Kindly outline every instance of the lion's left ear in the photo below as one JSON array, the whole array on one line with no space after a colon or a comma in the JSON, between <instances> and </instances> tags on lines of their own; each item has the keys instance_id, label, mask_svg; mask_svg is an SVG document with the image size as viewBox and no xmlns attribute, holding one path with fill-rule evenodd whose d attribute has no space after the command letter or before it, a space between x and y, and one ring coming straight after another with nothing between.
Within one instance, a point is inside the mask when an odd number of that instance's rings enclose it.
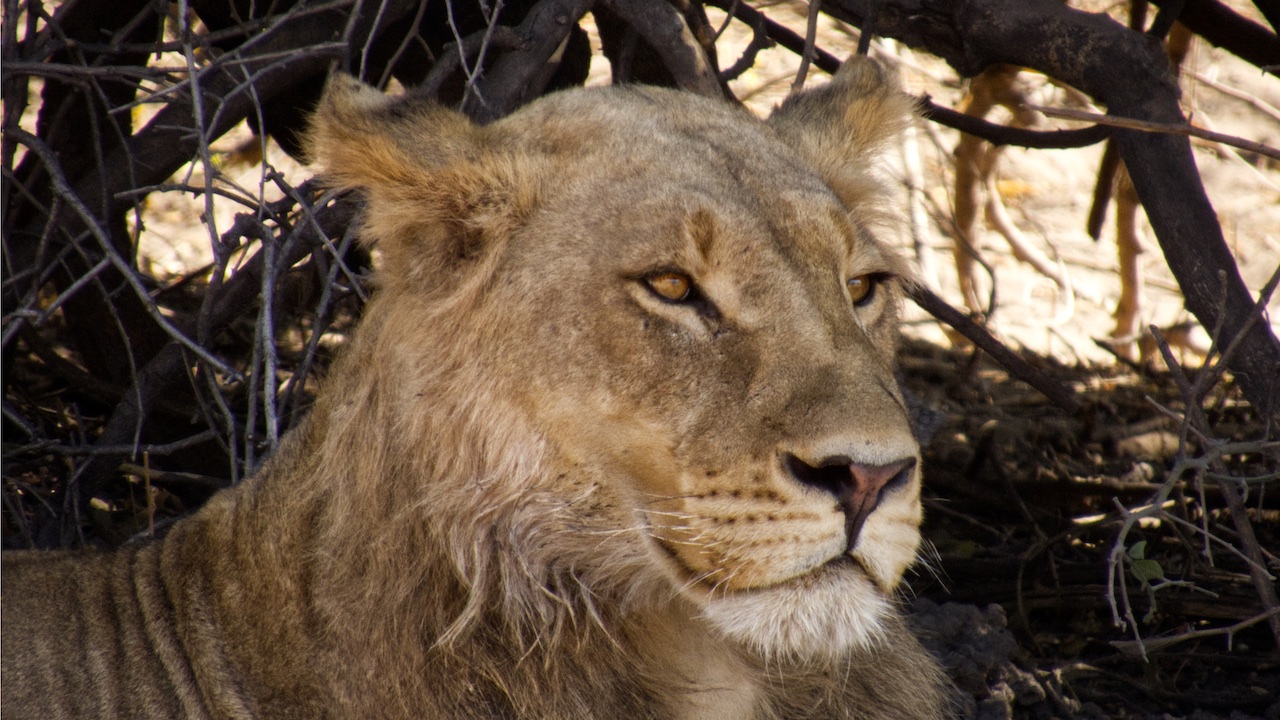
<instances>
[{"instance_id":1,"label":"lion's left ear","mask_svg":"<svg viewBox=\"0 0 1280 720\"><path fill-rule=\"evenodd\" d=\"M877 193L876 184L865 169L892 139L896 138L910 121L913 114L914 99L902 92L896 80L879 63L864 56L855 55L847 60L827 85L791 95L766 121L816 169L827 183L850 208L865 206L867 200Z\"/></svg>"}]
</instances>

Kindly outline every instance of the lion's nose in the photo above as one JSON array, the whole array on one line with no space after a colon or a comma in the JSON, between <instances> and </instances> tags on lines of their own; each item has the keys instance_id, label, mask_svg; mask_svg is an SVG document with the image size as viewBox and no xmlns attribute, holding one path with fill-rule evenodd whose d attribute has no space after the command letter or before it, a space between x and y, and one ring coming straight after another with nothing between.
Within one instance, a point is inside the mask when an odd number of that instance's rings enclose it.
<instances>
[{"instance_id":1,"label":"lion's nose","mask_svg":"<svg viewBox=\"0 0 1280 720\"><path fill-rule=\"evenodd\" d=\"M870 464L854 461L846 456L833 456L825 458L814 465L789 453L784 456L784 463L789 473L800 483L823 490L834 496L845 516L847 551L853 548L864 523L885 496L908 483L917 460L912 457L885 464Z\"/></svg>"}]
</instances>

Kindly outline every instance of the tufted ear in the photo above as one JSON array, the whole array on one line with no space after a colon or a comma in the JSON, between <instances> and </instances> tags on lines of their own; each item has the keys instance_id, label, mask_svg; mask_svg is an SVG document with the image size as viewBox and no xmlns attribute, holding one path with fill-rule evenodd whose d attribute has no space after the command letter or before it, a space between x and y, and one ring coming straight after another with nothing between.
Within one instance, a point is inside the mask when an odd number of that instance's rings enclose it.
<instances>
[{"instance_id":1,"label":"tufted ear","mask_svg":"<svg viewBox=\"0 0 1280 720\"><path fill-rule=\"evenodd\" d=\"M539 161L504 138L500 130L475 125L462 114L424 99L388 96L343 72L331 76L311 120L305 144L309 161L320 166L325 180L334 187L364 190L368 198L362 229L362 239L376 243L384 256L382 280L389 285L454 273L481 257L529 212L535 202Z\"/></svg>"},{"instance_id":2,"label":"tufted ear","mask_svg":"<svg viewBox=\"0 0 1280 720\"><path fill-rule=\"evenodd\" d=\"M889 141L898 136L913 116L914 99L902 92L896 80L879 63L864 56L854 55L846 61L827 85L792 95L772 113L767 122L818 171L826 182L850 208L865 206L868 199L882 192L866 169Z\"/></svg>"}]
</instances>

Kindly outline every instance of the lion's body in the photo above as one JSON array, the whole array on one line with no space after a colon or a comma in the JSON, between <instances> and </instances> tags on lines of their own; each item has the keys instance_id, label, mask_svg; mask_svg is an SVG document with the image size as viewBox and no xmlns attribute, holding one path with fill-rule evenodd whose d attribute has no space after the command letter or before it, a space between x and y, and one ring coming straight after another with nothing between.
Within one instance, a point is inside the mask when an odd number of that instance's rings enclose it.
<instances>
[{"instance_id":1,"label":"lion's body","mask_svg":"<svg viewBox=\"0 0 1280 720\"><path fill-rule=\"evenodd\" d=\"M6 717L533 718L934 718L944 714L939 670L898 619L890 598L919 541L918 453L890 367L896 346L896 262L869 234L878 201L865 166L874 148L902 122L906 106L872 66L860 66L826 89L787 103L766 126L739 110L671 91L624 89L564 92L483 129L437 107L394 104L348 80L336 79L316 117L311 146L337 185L367 188L370 200L364 232L383 252L380 288L310 415L261 471L156 539L106 554L28 553L5 557L2 708ZM659 293L671 285L694 288L675 299Z\"/></svg>"}]
</instances>

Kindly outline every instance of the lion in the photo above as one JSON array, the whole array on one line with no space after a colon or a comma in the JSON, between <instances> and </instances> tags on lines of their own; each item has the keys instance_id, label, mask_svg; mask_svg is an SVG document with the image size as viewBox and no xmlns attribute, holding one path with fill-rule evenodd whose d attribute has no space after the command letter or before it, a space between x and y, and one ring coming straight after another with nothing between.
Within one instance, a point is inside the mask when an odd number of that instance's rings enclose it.
<instances>
[{"instance_id":1,"label":"lion","mask_svg":"<svg viewBox=\"0 0 1280 720\"><path fill-rule=\"evenodd\" d=\"M362 237L380 251L379 287L313 408L259 471L156 538L97 553L23 552L4 557L3 714L9 718L937 718L948 714L948 690L937 665L908 632L894 597L920 543L920 456L894 371L899 305L909 270L878 238L888 205L874 167L879 150L910 118L912 103L874 62L855 58L825 86L793 95L763 121L736 106L669 89L634 86L565 90L485 127L427 101L388 97L346 75L334 75L311 122L308 151L333 186L365 193Z\"/></svg>"}]
</instances>

